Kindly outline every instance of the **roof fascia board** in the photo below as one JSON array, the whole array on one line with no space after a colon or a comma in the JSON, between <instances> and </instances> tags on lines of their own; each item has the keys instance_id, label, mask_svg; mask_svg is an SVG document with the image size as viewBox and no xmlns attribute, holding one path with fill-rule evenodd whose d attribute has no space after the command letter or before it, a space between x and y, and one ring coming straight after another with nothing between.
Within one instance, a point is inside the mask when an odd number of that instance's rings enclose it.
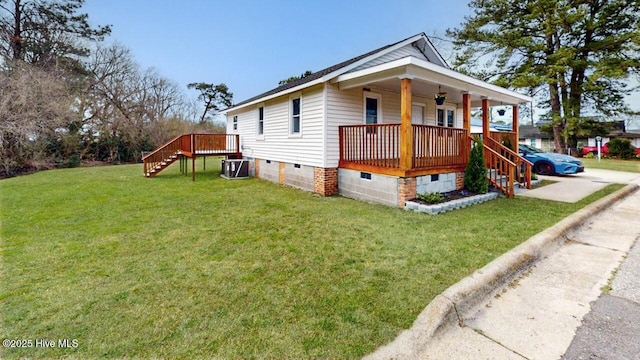
<instances>
[{"instance_id":1,"label":"roof fascia board","mask_svg":"<svg viewBox=\"0 0 640 360\"><path fill-rule=\"evenodd\" d=\"M346 82L345 88L354 86L350 86L359 82L355 80L361 78L365 78L371 81L378 81L383 79L376 78L375 73L382 73L385 78L385 74L396 68L406 69L402 74L432 82L436 82L478 95L491 97L492 93L496 100L510 101L515 103L532 102L532 98L528 96L485 82L457 72L453 70L413 57L407 57L351 73L340 75L331 82L338 83Z\"/></svg>"}]
</instances>

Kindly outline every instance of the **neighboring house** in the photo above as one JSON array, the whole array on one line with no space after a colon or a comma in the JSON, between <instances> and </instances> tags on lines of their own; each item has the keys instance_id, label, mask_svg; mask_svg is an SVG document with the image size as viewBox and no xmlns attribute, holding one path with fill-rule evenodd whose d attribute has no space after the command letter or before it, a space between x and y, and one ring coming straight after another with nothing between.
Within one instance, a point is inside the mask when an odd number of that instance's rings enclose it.
<instances>
[{"instance_id":1,"label":"neighboring house","mask_svg":"<svg viewBox=\"0 0 640 360\"><path fill-rule=\"evenodd\" d=\"M554 148L553 137L549 133L541 131L538 126L530 125L519 125L519 141L524 144L532 146L548 152L554 152Z\"/></svg>"},{"instance_id":2,"label":"neighboring house","mask_svg":"<svg viewBox=\"0 0 640 360\"><path fill-rule=\"evenodd\" d=\"M553 136L547 132L541 131L538 126L530 125L520 125L519 130L519 142L536 147L549 152L554 152ZM629 139L634 147L640 147L640 132L628 131L626 129L624 121L610 121L611 129L612 129L607 135L602 137L602 145L617 137ZM596 141L595 136L578 138L578 147L585 146L596 146ZM544 123L540 123L542 126Z\"/></svg>"},{"instance_id":3,"label":"neighboring house","mask_svg":"<svg viewBox=\"0 0 640 360\"><path fill-rule=\"evenodd\" d=\"M436 191L441 192L462 188L465 168L468 161L471 127L471 107L483 107L483 137L490 137L488 113L490 105L516 105L533 101L530 97L473 78L450 69L425 34L419 34L319 71L241 102L226 110L228 134L239 134L243 157L255 160L255 176L325 195L339 194L348 197L395 206L404 206L405 201L420 193ZM517 147L517 111L513 111L514 127L510 133ZM433 99L438 93L446 93L446 100L440 106Z\"/></svg>"},{"instance_id":4,"label":"neighboring house","mask_svg":"<svg viewBox=\"0 0 640 360\"><path fill-rule=\"evenodd\" d=\"M630 140L632 145L636 147L640 147L640 131L627 131L624 120L618 121L610 121L612 130L605 136L602 137L602 145L608 142L614 138L624 138ZM591 137L578 139L578 142L584 145L589 146L597 146L595 137L591 136Z\"/></svg>"}]
</instances>

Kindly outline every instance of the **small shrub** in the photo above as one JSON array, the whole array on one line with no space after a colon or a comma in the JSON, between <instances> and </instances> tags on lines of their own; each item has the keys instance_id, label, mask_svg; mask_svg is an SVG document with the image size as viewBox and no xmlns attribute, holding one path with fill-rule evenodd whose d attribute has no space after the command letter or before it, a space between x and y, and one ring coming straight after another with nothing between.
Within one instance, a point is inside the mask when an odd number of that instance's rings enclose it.
<instances>
[{"instance_id":1,"label":"small shrub","mask_svg":"<svg viewBox=\"0 0 640 360\"><path fill-rule=\"evenodd\" d=\"M596 157L597 156L592 153L594 152L590 152L585 155L583 157L588 159L592 159Z\"/></svg>"},{"instance_id":2,"label":"small shrub","mask_svg":"<svg viewBox=\"0 0 640 360\"><path fill-rule=\"evenodd\" d=\"M431 192L431 193L418 194L417 197L418 199L430 204L436 204L444 201L445 200L445 196L443 194L435 192Z\"/></svg>"},{"instance_id":3,"label":"small shrub","mask_svg":"<svg viewBox=\"0 0 640 360\"><path fill-rule=\"evenodd\" d=\"M630 140L626 139L619 138L615 138L610 141L608 147L608 155L614 157L618 157L622 159L627 159L632 158L635 154L635 148L631 144Z\"/></svg>"},{"instance_id":4,"label":"small shrub","mask_svg":"<svg viewBox=\"0 0 640 360\"><path fill-rule=\"evenodd\" d=\"M465 170L464 181L464 187L473 192L483 194L488 192L489 182L487 175L487 170L484 156L483 143L480 138L476 137L471 151L469 161Z\"/></svg>"}]
</instances>

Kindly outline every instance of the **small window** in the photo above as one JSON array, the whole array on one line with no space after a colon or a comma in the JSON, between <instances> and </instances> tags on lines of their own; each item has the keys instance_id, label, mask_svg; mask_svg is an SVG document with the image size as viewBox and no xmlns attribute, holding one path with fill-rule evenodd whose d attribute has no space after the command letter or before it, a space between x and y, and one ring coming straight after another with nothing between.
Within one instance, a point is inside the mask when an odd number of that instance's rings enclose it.
<instances>
[{"instance_id":1,"label":"small window","mask_svg":"<svg viewBox=\"0 0 640 360\"><path fill-rule=\"evenodd\" d=\"M439 109L441 108L437 109L437 126L444 126L444 115L445 117L444 109Z\"/></svg>"},{"instance_id":2,"label":"small window","mask_svg":"<svg viewBox=\"0 0 640 360\"><path fill-rule=\"evenodd\" d=\"M431 182L434 182L439 181L439 174L435 174L431 175Z\"/></svg>"},{"instance_id":3,"label":"small window","mask_svg":"<svg viewBox=\"0 0 640 360\"><path fill-rule=\"evenodd\" d=\"M262 106L258 108L258 135L263 135L264 133L264 106L263 108Z\"/></svg>"},{"instance_id":4,"label":"small window","mask_svg":"<svg viewBox=\"0 0 640 360\"><path fill-rule=\"evenodd\" d=\"M439 106L436 110L436 125L443 127L455 127L455 118L456 120L455 112L455 108L448 106Z\"/></svg>"},{"instance_id":5,"label":"small window","mask_svg":"<svg viewBox=\"0 0 640 360\"><path fill-rule=\"evenodd\" d=\"M450 127L454 127L454 124L455 114L454 110L447 109L446 111L447 115L447 126Z\"/></svg>"},{"instance_id":6,"label":"small window","mask_svg":"<svg viewBox=\"0 0 640 360\"><path fill-rule=\"evenodd\" d=\"M238 116L236 115L237 116L233 116L233 129L234 131L238 129Z\"/></svg>"},{"instance_id":7,"label":"small window","mask_svg":"<svg viewBox=\"0 0 640 360\"><path fill-rule=\"evenodd\" d=\"M365 123L368 124L377 124L378 122L378 99L376 98L366 97L365 104Z\"/></svg>"},{"instance_id":8,"label":"small window","mask_svg":"<svg viewBox=\"0 0 640 360\"><path fill-rule=\"evenodd\" d=\"M371 173L363 172L360 173L360 178L363 179L367 180L371 180L372 176L371 178Z\"/></svg>"},{"instance_id":9,"label":"small window","mask_svg":"<svg viewBox=\"0 0 640 360\"><path fill-rule=\"evenodd\" d=\"M300 134L301 130L301 97L291 99L291 122L290 126L291 134Z\"/></svg>"},{"instance_id":10,"label":"small window","mask_svg":"<svg viewBox=\"0 0 640 360\"><path fill-rule=\"evenodd\" d=\"M537 147L537 143L536 139L530 139L530 143L532 147Z\"/></svg>"}]
</instances>

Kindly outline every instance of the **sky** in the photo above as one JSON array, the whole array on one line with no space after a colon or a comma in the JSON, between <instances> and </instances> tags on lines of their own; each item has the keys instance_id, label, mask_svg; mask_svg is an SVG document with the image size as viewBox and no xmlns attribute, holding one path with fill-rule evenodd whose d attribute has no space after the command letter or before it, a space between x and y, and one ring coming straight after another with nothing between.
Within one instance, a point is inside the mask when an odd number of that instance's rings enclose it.
<instances>
[{"instance_id":1,"label":"sky","mask_svg":"<svg viewBox=\"0 0 640 360\"><path fill-rule=\"evenodd\" d=\"M233 93L235 103L276 87L279 81L303 73L307 70L316 71L386 45L422 32L428 35L443 34L446 29L460 26L465 16L471 14L466 0L327 0L317 1L229 0L86 0L83 11L89 14L89 20L92 25L112 25L112 34L105 40L109 42L116 41L131 49L136 61L144 68L155 67L163 77L178 83L192 97L196 96L195 90L187 90L186 85L192 82L225 83Z\"/></svg>"},{"instance_id":2,"label":"sky","mask_svg":"<svg viewBox=\"0 0 640 360\"><path fill-rule=\"evenodd\" d=\"M91 25L112 25L112 34L106 38L107 43L116 41L132 50L135 59L143 69L155 67L162 76L175 82L194 100L197 96L196 90L187 90L186 84L194 82L225 83L233 94L236 103L276 87L280 80L299 75L308 70L317 71L380 47L423 32L430 36L443 35L447 28L460 27L465 17L473 14L465 0L226 0L86 0L82 11L88 13ZM640 91L627 98L633 110L640 111ZM436 40L436 46L447 59L447 53Z\"/></svg>"}]
</instances>

